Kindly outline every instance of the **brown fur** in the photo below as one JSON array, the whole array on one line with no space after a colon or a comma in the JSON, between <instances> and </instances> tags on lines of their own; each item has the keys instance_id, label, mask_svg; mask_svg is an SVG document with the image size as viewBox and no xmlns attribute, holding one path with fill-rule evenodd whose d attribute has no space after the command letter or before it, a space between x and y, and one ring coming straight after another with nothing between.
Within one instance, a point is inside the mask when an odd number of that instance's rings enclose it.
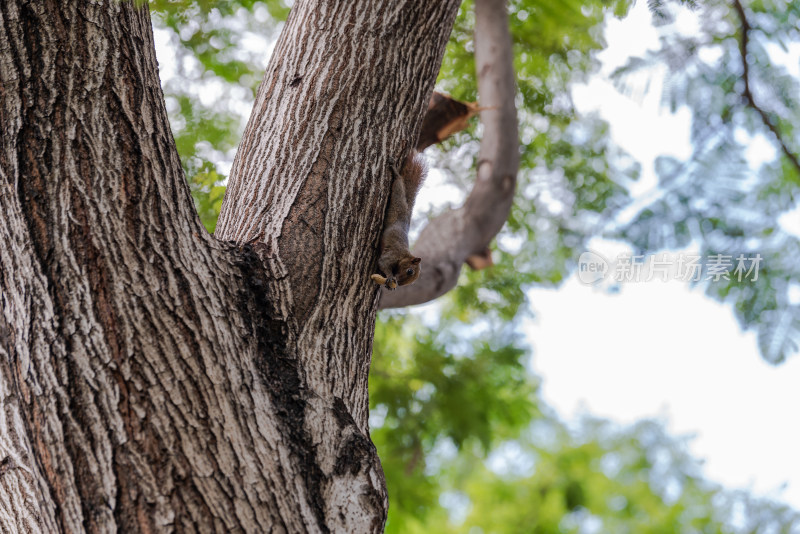
<instances>
[{"instance_id":1,"label":"brown fur","mask_svg":"<svg viewBox=\"0 0 800 534\"><path fill-rule=\"evenodd\" d=\"M408 233L415 199L426 172L424 165L420 159L416 157L416 153L412 151L406 160L400 173L392 164L393 183L380 242L381 254L378 261L378 269L381 274L372 274L371 279L380 285L384 285L389 289L413 283L420 276L420 259L409 252Z\"/></svg>"}]
</instances>

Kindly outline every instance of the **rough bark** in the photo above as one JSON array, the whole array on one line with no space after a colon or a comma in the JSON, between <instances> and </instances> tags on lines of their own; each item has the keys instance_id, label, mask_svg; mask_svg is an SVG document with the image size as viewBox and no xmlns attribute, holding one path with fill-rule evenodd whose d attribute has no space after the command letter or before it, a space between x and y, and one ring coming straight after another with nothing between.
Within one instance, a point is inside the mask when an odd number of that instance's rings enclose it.
<instances>
[{"instance_id":1,"label":"rough bark","mask_svg":"<svg viewBox=\"0 0 800 534\"><path fill-rule=\"evenodd\" d=\"M512 47L505 0L476 0L474 42L482 120L484 129L474 186L463 207L447 212L429 222L414 245L412 253L422 258L422 270L419 280L413 285L398 291L381 290L380 308L402 307L430 301L444 294L455 286L463 264L471 257L485 256L487 248L507 220L513 200L519 163L519 152L517 118L514 102L515 94L515 82Z\"/></svg>"},{"instance_id":2,"label":"rough bark","mask_svg":"<svg viewBox=\"0 0 800 534\"><path fill-rule=\"evenodd\" d=\"M220 241L206 234L195 213L167 123L147 9L116 1L6 0L0 3L0 213L0 532L374 532L382 530L387 505L383 476L367 429L367 376L378 292L369 280L390 179L388 164L412 145L458 5L457 0L395 2L389 7L379 0L296 1L268 69L236 161L219 228Z\"/></svg>"}]
</instances>

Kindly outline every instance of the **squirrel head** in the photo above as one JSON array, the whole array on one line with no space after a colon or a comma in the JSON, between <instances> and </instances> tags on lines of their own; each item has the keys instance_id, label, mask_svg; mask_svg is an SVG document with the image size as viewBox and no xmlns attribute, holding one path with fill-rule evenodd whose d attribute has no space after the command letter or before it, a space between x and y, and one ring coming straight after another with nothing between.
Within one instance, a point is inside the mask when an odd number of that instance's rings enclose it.
<instances>
[{"instance_id":1,"label":"squirrel head","mask_svg":"<svg viewBox=\"0 0 800 534\"><path fill-rule=\"evenodd\" d=\"M393 290L400 286L412 284L419 276L420 272L420 266L421 258L415 257L410 255L401 259L392 270L393 274L387 277L377 274L372 274L371 278L377 285L384 285L388 290Z\"/></svg>"},{"instance_id":2,"label":"squirrel head","mask_svg":"<svg viewBox=\"0 0 800 534\"><path fill-rule=\"evenodd\" d=\"M408 285L416 281L420 274L420 266L421 258L417 257L409 256L400 260L398 263L396 278L398 286Z\"/></svg>"}]
</instances>

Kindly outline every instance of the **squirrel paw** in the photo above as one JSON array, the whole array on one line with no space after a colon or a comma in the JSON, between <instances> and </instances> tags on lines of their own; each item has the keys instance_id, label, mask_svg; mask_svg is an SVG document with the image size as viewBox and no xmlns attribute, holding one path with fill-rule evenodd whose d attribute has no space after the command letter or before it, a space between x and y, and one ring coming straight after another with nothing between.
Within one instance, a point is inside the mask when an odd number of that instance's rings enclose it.
<instances>
[{"instance_id":1,"label":"squirrel paw","mask_svg":"<svg viewBox=\"0 0 800 534\"><path fill-rule=\"evenodd\" d=\"M393 277L387 278L382 276L379 274L374 274L370 277L376 284L381 285L385 285L388 289L392 290L396 289L397 285L397 280Z\"/></svg>"}]
</instances>

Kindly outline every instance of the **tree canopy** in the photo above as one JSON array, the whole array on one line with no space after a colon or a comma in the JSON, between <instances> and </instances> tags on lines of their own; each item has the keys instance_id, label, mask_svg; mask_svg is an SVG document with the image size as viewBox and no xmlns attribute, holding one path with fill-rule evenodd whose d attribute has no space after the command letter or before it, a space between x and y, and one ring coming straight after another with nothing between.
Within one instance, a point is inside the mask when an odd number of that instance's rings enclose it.
<instances>
[{"instance_id":1,"label":"tree canopy","mask_svg":"<svg viewBox=\"0 0 800 534\"><path fill-rule=\"evenodd\" d=\"M521 141L521 165L517 193L508 223L492 246L493 267L462 272L459 285L424 312L384 311L377 325L370 382L371 436L379 450L390 494L389 532L791 532L800 527L800 515L785 506L723 489L703 479L683 440L668 436L658 422L645 421L627 429L588 418L575 427L563 423L537 396L538 381L529 368L530 350L519 335L519 323L527 311L526 288L558 285L570 275L589 239L598 235L627 242L640 254L694 246L702 255L760 253L765 259L757 283L730 281L705 286L709 297L728 303L743 327L757 331L763 358L777 364L797 350L800 310L791 295L800 279L798 237L779 220L796 209L794 198L800 179L796 125L800 124L798 82L776 58L782 51L797 51L800 6L795 2L647 2L662 36L660 49L632 59L614 75L621 88L649 69L666 67L665 106L691 110L693 155L685 161L664 157L658 161L659 193L647 200L632 198L628 185L639 175L639 165L610 141L607 124L595 116L581 116L570 99L570 87L598 70L605 19L626 16L630 2L513 0L509 3ZM175 72L164 84L173 131L200 215L208 231L213 233L224 193L225 173L243 124L240 110L247 110L267 60L266 51L291 7L281 0L153 1L149 4L175 55ZM438 79L437 89L467 103L478 100L472 37L474 21L472 0L463 1ZM482 129L477 121L425 154L456 192L447 202L456 206L468 192ZM774 156L756 164L745 155L748 143L761 136L774 147ZM685 36L674 24L679 9L697 13L699 31ZM434 206L420 221L439 213L447 206ZM617 218L624 208L634 211L624 222Z\"/></svg>"}]
</instances>

